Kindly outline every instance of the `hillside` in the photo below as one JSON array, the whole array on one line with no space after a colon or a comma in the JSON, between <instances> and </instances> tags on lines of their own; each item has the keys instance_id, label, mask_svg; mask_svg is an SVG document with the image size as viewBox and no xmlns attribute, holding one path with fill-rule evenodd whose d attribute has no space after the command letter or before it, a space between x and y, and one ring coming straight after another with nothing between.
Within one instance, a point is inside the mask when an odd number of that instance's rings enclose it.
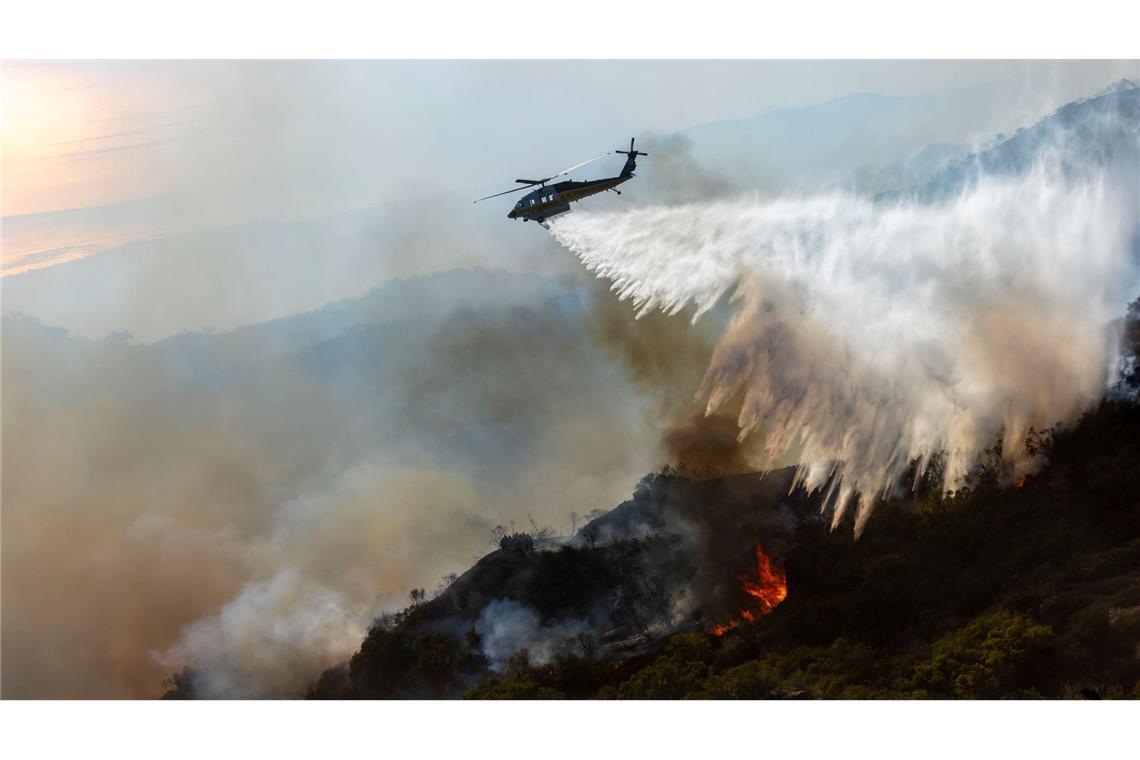
<instances>
[{"instance_id":1,"label":"hillside","mask_svg":"<svg viewBox=\"0 0 1140 760\"><path fill-rule=\"evenodd\" d=\"M905 193L927 202L952 196L982 177L1001 177L1024 173L1042 160L1058 159L1058 168L1067 173L1085 173L1108 170L1127 172L1133 178L1140 167L1140 88L1126 80L1103 94L1068 104L1030 126L1022 128L989 148L971 154L945 167ZM899 197L904 193L894 193L879 196L884 198Z\"/></svg>"},{"instance_id":2,"label":"hillside","mask_svg":"<svg viewBox=\"0 0 1140 760\"><path fill-rule=\"evenodd\" d=\"M377 619L354 656L323 673L306 691L309 698L868 698L1140 697L1140 406L1133 401L1139 383L1133 372L1108 400L1068 428L1032 433L1027 442L1047 463L1034 475L1010 486L995 448L958 493L940 494L931 484L940 482L936 465L908 496L879 504L861 540L853 539L849 521L833 531L816 498L791 488L791 469L704 479L669 470L644 478L631 498L609 511L599 511L570 538L494 532L499 546L429 597L415 589L409 608ZM1140 348L1140 306L1134 304L1125 323L1126 355ZM170 679L167 697L195 697L194 672L185 671Z\"/></svg>"},{"instance_id":3,"label":"hillside","mask_svg":"<svg viewBox=\"0 0 1140 760\"><path fill-rule=\"evenodd\" d=\"M1107 403L1042 444L1051 463L1021 487L1000 487L995 468L979 466L969 489L943 497L922 488L913 497L882 504L861 541L852 541L849 525L832 533L805 497L756 499L767 486L755 476L697 482L668 474L645 480L636 497L591 524L602 529L596 546L577 540L556 550L513 554L509 547L487 556L439 597L376 624L352 661L327 673L309 689L309 697L640 698L865 698L1140 697L1140 406ZM623 646L590 639L591 630L567 630L564 645L498 660L487 656L486 631L472 610L490 604L535 605L539 621L595 606L614 586L628 586L639 554L655 569L672 552L697 561L696 567L673 561L657 590L674 599L682 586L702 601L685 621ZM692 580L703 573L723 580L748 577L740 546L761 535L786 578L787 597L768 614L741 621L721 635L706 615L712 598ZM713 571L704 551L679 550L690 536L715 536L717 526L729 531L712 540L718 557L737 560ZM775 472L768 486L784 486L784 475ZM679 514L695 524L680 529ZM640 582L661 581L638 573Z\"/></svg>"}]
</instances>

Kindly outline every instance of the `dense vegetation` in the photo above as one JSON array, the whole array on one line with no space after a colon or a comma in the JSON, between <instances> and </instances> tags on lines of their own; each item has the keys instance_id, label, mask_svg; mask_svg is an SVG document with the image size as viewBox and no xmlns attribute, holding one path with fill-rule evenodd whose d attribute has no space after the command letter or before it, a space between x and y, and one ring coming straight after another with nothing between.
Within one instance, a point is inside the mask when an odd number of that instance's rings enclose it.
<instances>
[{"instance_id":1,"label":"dense vegetation","mask_svg":"<svg viewBox=\"0 0 1140 760\"><path fill-rule=\"evenodd\" d=\"M802 522L785 560L790 596L774 613L719 637L699 631L675 635L660 652L615 665L569 654L545 666L530 666L524 654L465 694L472 698L929 698L1140 697L1140 407L1107 402L1070 430L1034 438L1051 463L1021 487L1002 486L997 458L977 468L970 488L948 496L921 490L917 496L883 504L860 542L816 519Z\"/></svg>"}]
</instances>

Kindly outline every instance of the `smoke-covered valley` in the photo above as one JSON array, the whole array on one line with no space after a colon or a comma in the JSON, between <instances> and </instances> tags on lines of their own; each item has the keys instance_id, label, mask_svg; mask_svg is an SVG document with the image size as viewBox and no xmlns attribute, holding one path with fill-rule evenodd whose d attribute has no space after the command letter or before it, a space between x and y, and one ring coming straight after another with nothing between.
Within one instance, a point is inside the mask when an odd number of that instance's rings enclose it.
<instances>
[{"instance_id":1,"label":"smoke-covered valley","mask_svg":"<svg viewBox=\"0 0 1140 760\"><path fill-rule=\"evenodd\" d=\"M639 342L638 359L663 372L697 378L709 344L678 329L693 346L686 358L661 351L669 326L591 307L608 294L594 283L471 270L394 283L358 301L340 303L314 313L227 333L186 334L140 346L118 336L90 341L17 315L3 322L5 693L28 696L155 696L166 674L193 662L204 676L203 694L214 696L280 696L298 693L313 675L353 650L374 615L402 607L411 588L434 588L446 574L462 571L488 550L495 525L569 530L568 514L616 504L643 473L674 460L655 421L672 402L630 375L619 351Z\"/></svg>"}]
</instances>

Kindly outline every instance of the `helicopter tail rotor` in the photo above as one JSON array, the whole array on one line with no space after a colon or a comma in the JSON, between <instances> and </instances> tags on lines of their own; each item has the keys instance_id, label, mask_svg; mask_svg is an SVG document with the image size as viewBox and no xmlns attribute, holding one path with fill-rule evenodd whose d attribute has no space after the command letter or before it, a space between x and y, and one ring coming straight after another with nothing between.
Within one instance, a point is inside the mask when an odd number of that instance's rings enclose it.
<instances>
[{"instance_id":1,"label":"helicopter tail rotor","mask_svg":"<svg viewBox=\"0 0 1140 760\"><path fill-rule=\"evenodd\" d=\"M634 145L635 138L631 138L630 149L627 151L616 150L615 153L623 154L627 155L627 160L621 172L621 176L631 176L636 168L636 156L647 156L647 153L636 151Z\"/></svg>"}]
</instances>

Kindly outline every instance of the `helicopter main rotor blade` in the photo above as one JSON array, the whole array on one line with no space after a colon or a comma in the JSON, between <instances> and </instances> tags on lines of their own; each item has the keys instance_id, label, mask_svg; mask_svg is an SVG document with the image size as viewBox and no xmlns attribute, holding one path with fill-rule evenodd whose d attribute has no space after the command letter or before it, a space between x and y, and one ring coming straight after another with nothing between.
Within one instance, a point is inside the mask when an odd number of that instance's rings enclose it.
<instances>
[{"instance_id":1,"label":"helicopter main rotor blade","mask_svg":"<svg viewBox=\"0 0 1140 760\"><path fill-rule=\"evenodd\" d=\"M582 166L609 155L609 152L605 152L594 157L563 170L555 174L540 180L529 180L517 179L516 182L523 183L527 183L522 187L520 187L476 199L473 203L530 188L536 185L544 184L552 179L562 176Z\"/></svg>"},{"instance_id":2,"label":"helicopter main rotor blade","mask_svg":"<svg viewBox=\"0 0 1140 760\"><path fill-rule=\"evenodd\" d=\"M542 182L546 182L550 180L564 175L582 166L609 155L608 151L563 170L547 178Z\"/></svg>"},{"instance_id":3,"label":"helicopter main rotor blade","mask_svg":"<svg viewBox=\"0 0 1140 760\"><path fill-rule=\"evenodd\" d=\"M515 188L505 191L474 200L473 203L477 203L483 200L523 190L529 189L533 185L523 185L525 186Z\"/></svg>"}]
</instances>

